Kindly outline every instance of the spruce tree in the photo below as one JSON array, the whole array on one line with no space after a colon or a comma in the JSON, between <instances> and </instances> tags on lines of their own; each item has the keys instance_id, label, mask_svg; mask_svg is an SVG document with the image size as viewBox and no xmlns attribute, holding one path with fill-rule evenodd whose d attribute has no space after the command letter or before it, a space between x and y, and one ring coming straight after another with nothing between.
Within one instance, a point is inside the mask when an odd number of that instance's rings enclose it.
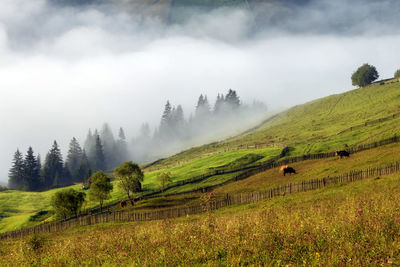
<instances>
[{"instance_id":1,"label":"spruce tree","mask_svg":"<svg viewBox=\"0 0 400 267\"><path fill-rule=\"evenodd\" d=\"M117 142L118 162L117 161L118 165L121 164L127 160L128 160L128 149L127 145L126 138L124 131L122 127L120 127L118 138L119 136L119 138Z\"/></svg>"},{"instance_id":2,"label":"spruce tree","mask_svg":"<svg viewBox=\"0 0 400 267\"><path fill-rule=\"evenodd\" d=\"M37 160L34 155L34 153L32 147L29 147L29 148L25 157L23 168L24 168L23 189L23 190L27 191L38 190L40 187L40 170L38 170L38 167Z\"/></svg>"},{"instance_id":3,"label":"spruce tree","mask_svg":"<svg viewBox=\"0 0 400 267\"><path fill-rule=\"evenodd\" d=\"M210 111L210 107L207 96L205 95L200 95L200 96L197 103L195 113L195 117L198 119L204 119L208 116Z\"/></svg>"},{"instance_id":4,"label":"spruce tree","mask_svg":"<svg viewBox=\"0 0 400 267\"><path fill-rule=\"evenodd\" d=\"M234 109L239 107L240 105L240 101L238 96L237 95L236 91L229 89L229 90L225 98L225 102L230 108L234 108Z\"/></svg>"},{"instance_id":5,"label":"spruce tree","mask_svg":"<svg viewBox=\"0 0 400 267\"><path fill-rule=\"evenodd\" d=\"M11 189L20 190L23 188L24 170L24 161L22 155L18 149L17 150L14 155L11 169L9 170L9 174L8 187Z\"/></svg>"},{"instance_id":6,"label":"spruce tree","mask_svg":"<svg viewBox=\"0 0 400 267\"><path fill-rule=\"evenodd\" d=\"M158 132L158 137L162 140L168 140L171 138L172 120L172 107L169 101L167 101L167 102L164 109L161 120L160 125Z\"/></svg>"},{"instance_id":7,"label":"spruce tree","mask_svg":"<svg viewBox=\"0 0 400 267\"><path fill-rule=\"evenodd\" d=\"M79 175L77 173L81 163L82 157L82 149L79 144L79 143L75 137L73 137L69 145L69 150L67 155L66 164L68 168L69 173L72 178L72 181L80 181L80 178L75 176Z\"/></svg>"},{"instance_id":8,"label":"spruce tree","mask_svg":"<svg viewBox=\"0 0 400 267\"><path fill-rule=\"evenodd\" d=\"M117 147L113 134L110 127L107 123L104 123L102 128L101 131L100 136L102 143L103 147L103 151L106 165L111 168L117 166L116 159L118 158Z\"/></svg>"},{"instance_id":9,"label":"spruce tree","mask_svg":"<svg viewBox=\"0 0 400 267\"><path fill-rule=\"evenodd\" d=\"M94 160L93 165L93 169L94 171L105 170L106 168L106 164L103 150L103 146L102 146L100 137L98 134L96 137Z\"/></svg>"},{"instance_id":10,"label":"spruce tree","mask_svg":"<svg viewBox=\"0 0 400 267\"><path fill-rule=\"evenodd\" d=\"M165 106L164 111L162 115L160 126L160 130L164 128L168 128L170 125L172 114L172 107L169 101L168 100Z\"/></svg>"},{"instance_id":11,"label":"spruce tree","mask_svg":"<svg viewBox=\"0 0 400 267\"><path fill-rule=\"evenodd\" d=\"M78 169L76 178L79 180L77 181L86 182L87 180L91 175L91 171L89 161L86 155L86 154L85 150L83 150L79 168Z\"/></svg>"},{"instance_id":12,"label":"spruce tree","mask_svg":"<svg viewBox=\"0 0 400 267\"><path fill-rule=\"evenodd\" d=\"M216 114L220 113L223 109L224 101L225 101L223 93L222 95L218 94L214 107L213 112Z\"/></svg>"},{"instance_id":13,"label":"spruce tree","mask_svg":"<svg viewBox=\"0 0 400 267\"><path fill-rule=\"evenodd\" d=\"M63 166L63 161L62 156L60 150L56 141L55 140L52 147L46 156L45 162L43 168L43 176L42 174L43 183L45 187L49 187L53 185L58 185L62 182Z\"/></svg>"}]
</instances>

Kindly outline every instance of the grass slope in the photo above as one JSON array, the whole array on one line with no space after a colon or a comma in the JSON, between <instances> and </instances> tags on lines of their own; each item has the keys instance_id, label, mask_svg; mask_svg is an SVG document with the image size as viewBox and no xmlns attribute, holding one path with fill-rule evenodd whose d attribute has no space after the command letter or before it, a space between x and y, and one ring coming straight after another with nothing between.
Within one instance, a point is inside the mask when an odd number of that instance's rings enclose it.
<instances>
[{"instance_id":1,"label":"grass slope","mask_svg":"<svg viewBox=\"0 0 400 267\"><path fill-rule=\"evenodd\" d=\"M300 155L311 153L326 152L344 148L350 146L373 142L392 136L400 132L400 115L391 120L366 126L342 133L341 132L352 127L377 119L386 117L400 112L400 83L395 80L383 85L376 84L365 88L357 89L340 94L333 95L294 107L273 117L253 131L226 141L193 148L171 157L167 160L158 164L160 167L166 164L196 158L202 155L242 145L267 144L275 144L286 145L290 147L290 155Z\"/></svg>"},{"instance_id":2,"label":"grass slope","mask_svg":"<svg viewBox=\"0 0 400 267\"><path fill-rule=\"evenodd\" d=\"M231 139L224 142L216 143L194 148L171 157L152 167L165 169L146 173L143 185L145 192L158 188L156 177L161 172L171 172L174 181L183 180L200 175L219 168L230 166L245 166L256 160L263 161L279 154L281 148L245 149L223 152L241 145L267 144L284 144L290 146L290 155L298 155L340 149L350 146L382 139L400 133L400 117L396 117L390 120L372 124L349 131L345 130L366 122L396 114L400 111L400 82L390 82L384 85L376 85L322 98L293 108L274 117L252 132ZM399 151L398 147L389 147L386 153L379 149L369 152L364 152L340 163L335 159L293 164L300 174L285 179L273 169L241 182L228 185L217 190L216 193L237 192L248 190L266 189L281 183L303 180L335 174L339 171L343 172L381 164L386 160L396 161L398 157L391 151ZM56 190L52 190L44 193L0 192L0 232L34 224L47 217L37 212L49 210L49 200ZM188 192L203 186L219 184L229 179L237 173L232 173L208 178L199 182L169 189L164 194ZM184 196L175 198L171 202L162 197L160 201L154 200L138 206L145 209L154 206L168 206L172 203L182 204L188 199ZM111 201L124 197L123 192L115 185ZM89 201L86 205L87 209L97 204ZM29 221L30 216L41 215L33 221ZM176 166L164 168L174 164ZM179 162L188 162L183 165Z\"/></svg>"},{"instance_id":3,"label":"grass slope","mask_svg":"<svg viewBox=\"0 0 400 267\"><path fill-rule=\"evenodd\" d=\"M223 209L206 215L197 215L179 219L139 223L110 224L70 229L68 231L14 240L0 241L0 265L85 265L178 266L207 265L211 266L274 265L314 266L329 265L339 266L354 265L359 266L400 264L400 181L397 174L379 179L370 179L346 185L340 185L315 191L295 194L249 205L240 205Z\"/></svg>"},{"instance_id":4,"label":"grass slope","mask_svg":"<svg viewBox=\"0 0 400 267\"><path fill-rule=\"evenodd\" d=\"M143 185L143 189L146 193L150 190L158 189L159 186L156 180L157 175L161 172L170 172L174 182L183 180L197 176L228 164L235 166L241 163L238 167L253 163L249 158L253 158L267 160L279 154L281 149L275 148L265 148L256 150L246 149L213 155L208 157L195 160L185 165L177 166L161 170L145 173ZM52 215L44 216L39 216L42 217L33 221L31 217L36 215L40 212L51 210L50 201L52 196L58 191L63 189L54 189L43 192L30 192L12 191L0 192L0 232L14 230L26 226L31 226L44 221L53 219ZM169 189L164 192L163 195L187 192L197 188L222 183L238 173L229 173L231 174L220 175L211 177L199 182ZM113 202L126 196L118 186L116 181L113 181L114 188L111 194L111 198L106 202ZM84 208L96 207L98 203L90 201L88 197ZM77 189L81 188L78 185L67 187ZM158 205L166 205L162 203Z\"/></svg>"}]
</instances>

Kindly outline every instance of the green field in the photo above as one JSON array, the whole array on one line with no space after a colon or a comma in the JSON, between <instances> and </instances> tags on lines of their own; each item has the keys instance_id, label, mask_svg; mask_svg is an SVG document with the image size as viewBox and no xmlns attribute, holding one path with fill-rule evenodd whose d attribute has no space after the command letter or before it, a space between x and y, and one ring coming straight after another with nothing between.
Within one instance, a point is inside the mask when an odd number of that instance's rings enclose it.
<instances>
[{"instance_id":1,"label":"green field","mask_svg":"<svg viewBox=\"0 0 400 267\"><path fill-rule=\"evenodd\" d=\"M294 107L279 114L252 132L215 144L206 145L191 149L171 157L159 164L161 166L197 157L209 153L243 145L263 144L267 143L285 145L290 146L290 156L332 151L380 140L400 133L400 116L384 122L370 125L340 134L344 130L377 119L387 117L400 112L400 83L395 80L383 85L378 84L368 87L354 90L341 94L333 95Z\"/></svg>"},{"instance_id":2,"label":"green field","mask_svg":"<svg viewBox=\"0 0 400 267\"><path fill-rule=\"evenodd\" d=\"M0 192L0 232L14 230L24 226L30 226L46 220L51 220L54 218L49 214L40 218L40 220L30 220L31 216L35 216L38 212L51 210L50 201L53 194L61 189L55 189L43 192L30 192L12 191ZM170 172L174 182L187 179L203 174L230 163L234 163L239 159L250 154L256 154L265 161L280 153L280 149L276 148L265 148L256 150L246 149L217 154L212 156L195 160L185 165L173 167L157 171L149 172L145 173L143 187L144 193L153 190L160 188L156 180L157 175L161 172ZM232 177L237 173L221 175L208 178L203 181L169 189L162 194L173 194L187 192L202 187L217 184L223 182ZM118 186L116 181L113 181L114 189L111 194L111 198L106 202L113 202L126 196ZM91 201L86 202L84 208L96 207L98 203ZM80 189L79 185L68 187L69 188ZM245 162L250 164L252 162Z\"/></svg>"}]
</instances>

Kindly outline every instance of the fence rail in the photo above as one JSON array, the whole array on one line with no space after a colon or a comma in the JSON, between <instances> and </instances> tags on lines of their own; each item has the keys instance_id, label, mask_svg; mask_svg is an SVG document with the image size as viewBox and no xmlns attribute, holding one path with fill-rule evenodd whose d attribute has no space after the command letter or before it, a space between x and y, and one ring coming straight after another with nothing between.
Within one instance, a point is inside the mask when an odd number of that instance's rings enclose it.
<instances>
[{"instance_id":1,"label":"fence rail","mask_svg":"<svg viewBox=\"0 0 400 267\"><path fill-rule=\"evenodd\" d=\"M381 167L375 167L362 170L356 170L337 176L311 180L288 184L260 192L229 195L227 194L225 198L221 200L208 201L205 205L201 204L184 207L165 209L147 212L135 212L121 211L99 214L84 216L64 221L54 222L4 233L0 235L0 239L17 238L36 233L48 233L55 232L67 229L71 227L92 225L100 223L113 222L142 221L159 220L163 219L174 218L201 213L205 211L210 211L237 204L245 204L254 203L279 196L283 196L287 194L307 191L324 188L331 185L345 183L353 182L368 178L396 173L400 172L400 163L396 162L389 165Z\"/></svg>"},{"instance_id":2,"label":"fence rail","mask_svg":"<svg viewBox=\"0 0 400 267\"><path fill-rule=\"evenodd\" d=\"M238 172L242 172L241 173L225 181L225 182L214 185L200 187L189 191L174 193L166 193L162 196L176 196L191 193L208 192L218 187L237 181L242 180L254 175L280 166L307 160L312 160L328 158L336 156L335 152L328 152L324 153L320 153L304 155L282 159L282 157L287 153L283 153L265 162L262 162L239 168L228 168L211 171L191 178L170 183L165 189L165 191L169 189L193 183L197 183L214 176ZM347 149L352 154L390 144L400 142L400 139L397 135L392 137L368 144L361 145ZM146 192L141 196L136 198L135 201L141 200L145 198L154 198L164 191L158 190L151 190L153 191ZM97 207L83 211L82 214L86 215L92 213L99 212L101 208ZM111 202L104 206L104 210L119 203L120 200ZM287 150L286 146L282 151L282 152Z\"/></svg>"}]
</instances>

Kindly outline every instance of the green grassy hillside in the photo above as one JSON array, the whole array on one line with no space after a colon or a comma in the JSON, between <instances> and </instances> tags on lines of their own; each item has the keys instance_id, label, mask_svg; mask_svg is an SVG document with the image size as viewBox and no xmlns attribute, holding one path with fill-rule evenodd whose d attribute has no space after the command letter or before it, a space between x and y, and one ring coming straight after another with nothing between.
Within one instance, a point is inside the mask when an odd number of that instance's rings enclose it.
<instances>
[{"instance_id":1,"label":"green grassy hillside","mask_svg":"<svg viewBox=\"0 0 400 267\"><path fill-rule=\"evenodd\" d=\"M174 182L185 180L225 168L242 168L261 161L266 161L280 154L283 145L289 146L289 156L331 151L382 139L400 133L400 116L395 115L400 113L400 82L391 82L384 85L375 85L365 88L350 91L343 94L330 96L295 107L277 115L248 133L223 142L206 145L185 151L151 166L146 172L143 187L144 192L136 195L147 194L159 188L156 178L160 172L170 172ZM376 166L398 160L397 152L399 149L396 144L353 155L349 160L342 161L331 159L298 163L293 165L300 173L289 178L284 178L274 169L239 182L227 185L216 190L217 194L265 189L289 181L306 180L372 166ZM0 192L0 232L6 231L52 219L49 202L56 189L40 193L16 192L17 191ZM189 192L207 186L223 183L241 172L233 171L222 175L212 175L196 182L170 188L158 194L159 198L138 203L137 208L145 209L175 205L179 205L198 200L198 196L179 196L165 199L165 195ZM110 203L125 197L114 181L114 189ZM88 201L85 208L95 207L96 203ZM255 149L253 144L263 144L265 148Z\"/></svg>"},{"instance_id":2,"label":"green grassy hillside","mask_svg":"<svg viewBox=\"0 0 400 267\"><path fill-rule=\"evenodd\" d=\"M254 130L226 141L194 148L169 158L159 163L159 166L168 165L183 160L188 160L209 153L243 145L270 144L286 145L290 147L290 156L332 151L352 146L380 140L400 133L400 83L395 80L383 85L376 84L365 88L357 89L341 94L333 95L294 107L271 118ZM396 114L394 118L381 122L368 124L369 121L389 117ZM366 127L355 127L366 123Z\"/></svg>"},{"instance_id":3,"label":"green grassy hillside","mask_svg":"<svg viewBox=\"0 0 400 267\"><path fill-rule=\"evenodd\" d=\"M0 241L0 265L6 266L11 263L17 266L34 265L97 265L168 266L195 266L199 265L214 266L270 265L275 266L386 266L400 263L399 245L400 241L400 186L398 174L377 179L370 179L346 185L339 185L315 191L294 194L250 205L240 205L219 210L211 213L170 220L137 223L113 224L104 224L87 227L80 227L61 232L17 239Z\"/></svg>"},{"instance_id":4,"label":"green grassy hillside","mask_svg":"<svg viewBox=\"0 0 400 267\"><path fill-rule=\"evenodd\" d=\"M51 212L37 218L38 214L51 211L50 201L54 193L63 189L54 189L43 192L30 192L12 191L0 192L0 232L14 230L26 226L31 226L44 221L54 219ZM156 178L160 172L170 172L174 182L191 178L214 170L229 164L235 166L239 163L241 167L254 162L242 159L248 155L257 155L256 160L267 160L279 154L280 148L266 148L255 151L251 149L247 149L232 151L194 160L187 164L145 173L143 184L144 193L150 192L159 188ZM203 187L220 183L234 176L237 173L231 173L226 175L212 176L200 182L168 189L162 195L186 192L188 192L199 187ZM110 198L107 202L113 202L126 196L118 186L116 181L113 181L114 187ZM87 201L84 208L89 208L97 206L97 202ZM67 188L73 188L79 190L80 186L76 185ZM141 193L136 195L140 197Z\"/></svg>"}]
</instances>

